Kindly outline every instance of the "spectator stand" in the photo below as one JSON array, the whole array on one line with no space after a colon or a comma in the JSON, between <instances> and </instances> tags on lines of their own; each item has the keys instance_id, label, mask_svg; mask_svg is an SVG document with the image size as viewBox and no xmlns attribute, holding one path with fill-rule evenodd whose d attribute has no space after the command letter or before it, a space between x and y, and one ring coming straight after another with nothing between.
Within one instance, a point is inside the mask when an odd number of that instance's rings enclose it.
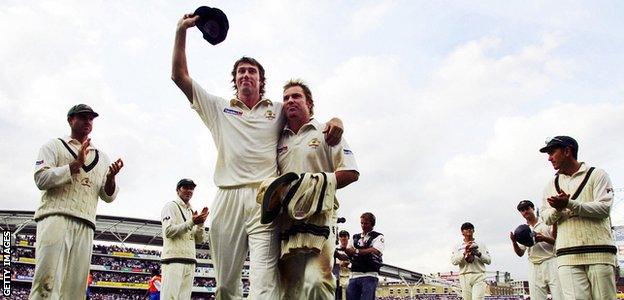
<instances>
[{"instance_id":1,"label":"spectator stand","mask_svg":"<svg viewBox=\"0 0 624 300\"><path fill-rule=\"evenodd\" d=\"M96 226L91 266L91 273L93 277L92 288L92 299L139 299L144 295L152 268L160 268L160 254L162 247L162 231L160 221L113 216L97 215L96 220ZM12 248L12 275L14 293L10 299L26 299L28 294L34 273L36 233L36 224L33 220L34 211L22 211L0 210L0 229L9 230L12 234L11 244ZM193 289L192 299L213 299L216 281L208 243L197 245L197 259L196 274ZM241 285L246 297L249 287L248 277L249 273L249 263L247 258L242 274L243 278ZM138 245L130 248L128 245Z\"/></svg>"}]
</instances>

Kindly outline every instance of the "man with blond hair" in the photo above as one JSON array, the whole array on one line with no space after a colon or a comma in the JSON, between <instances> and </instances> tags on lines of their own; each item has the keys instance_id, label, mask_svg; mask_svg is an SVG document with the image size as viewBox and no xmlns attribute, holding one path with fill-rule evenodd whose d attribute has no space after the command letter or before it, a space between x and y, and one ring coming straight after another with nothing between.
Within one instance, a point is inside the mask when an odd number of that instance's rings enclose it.
<instances>
[{"instance_id":1,"label":"man with blond hair","mask_svg":"<svg viewBox=\"0 0 624 300\"><path fill-rule=\"evenodd\" d=\"M344 138L338 145L332 146L324 141L323 134L324 125L313 117L314 102L310 88L302 80L290 80L284 85L283 100L283 113L286 117L287 123L281 134L278 149L278 164L281 175L291 172L296 174L307 173L323 173L328 179L327 189L340 189L358 180L359 174L353 153ZM335 236L337 219L336 211L339 205L338 200L331 196L329 209L325 211L317 211L305 220L292 220L287 213L283 213L279 219L281 223L282 259L280 265L281 279L284 286L282 299L334 299L336 286L336 281L332 274ZM313 238L324 237L318 249L301 248L292 250L285 257L284 248L292 240Z\"/></svg>"}]
</instances>

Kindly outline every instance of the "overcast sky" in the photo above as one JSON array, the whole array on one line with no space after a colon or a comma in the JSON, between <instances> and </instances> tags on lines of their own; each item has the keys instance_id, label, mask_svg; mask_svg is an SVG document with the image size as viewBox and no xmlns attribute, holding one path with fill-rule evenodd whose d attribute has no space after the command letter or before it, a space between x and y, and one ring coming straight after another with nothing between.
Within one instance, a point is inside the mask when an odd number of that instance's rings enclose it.
<instances>
[{"instance_id":1,"label":"overcast sky","mask_svg":"<svg viewBox=\"0 0 624 300\"><path fill-rule=\"evenodd\" d=\"M353 233L359 230L359 214L371 210L378 218L376 229L386 235L384 262L420 272L445 272L458 269L450 264L451 248L461 241L459 225L468 220L476 226L476 238L489 247L493 261L488 270L510 271L516 279L526 279L527 261L514 255L508 233L524 221L514 207L524 198L541 204L541 192L554 172L545 155L538 152L547 136L572 135L580 143L579 160L607 170L615 187L624 187L624 50L624 2L618 1L271 1L8 1L0 7L0 62L0 132L3 142L0 151L2 209L36 210L40 195L31 175L39 147L49 139L69 134L65 113L73 104L88 103L101 115L94 122L92 141L114 159L121 157L126 165L117 178L121 191L113 204L99 203L98 213L158 220L163 204L175 197L175 183L182 177L194 178L198 184L192 203L197 207L211 205L216 190L212 178L216 154L211 135L170 78L172 44L177 20L200 5L218 6L228 15L230 28L227 39L216 47L208 44L194 27L188 33L187 50L190 73L210 93L231 98L230 72L234 61L245 54L257 58L267 70L267 97L280 102L283 82L291 78L302 78L311 86L315 99L316 118L323 122L335 115L345 121L345 136L354 151L361 174L359 181L338 192L340 214L349 220L343 227ZM614 224L623 224L624 208L615 203Z\"/></svg>"}]
</instances>

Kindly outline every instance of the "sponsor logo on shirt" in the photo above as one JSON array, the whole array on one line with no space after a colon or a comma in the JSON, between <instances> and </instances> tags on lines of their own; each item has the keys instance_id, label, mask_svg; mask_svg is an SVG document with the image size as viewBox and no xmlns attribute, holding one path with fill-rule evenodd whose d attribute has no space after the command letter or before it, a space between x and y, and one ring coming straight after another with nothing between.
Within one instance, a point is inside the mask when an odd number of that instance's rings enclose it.
<instances>
[{"instance_id":1,"label":"sponsor logo on shirt","mask_svg":"<svg viewBox=\"0 0 624 300\"><path fill-rule=\"evenodd\" d=\"M44 160L40 160L36 161L36 166L38 166L44 163Z\"/></svg>"},{"instance_id":2,"label":"sponsor logo on shirt","mask_svg":"<svg viewBox=\"0 0 624 300\"><path fill-rule=\"evenodd\" d=\"M320 147L321 141L317 138L316 137L312 139L308 142L308 146L312 148L317 148L319 145Z\"/></svg>"},{"instance_id":3,"label":"sponsor logo on shirt","mask_svg":"<svg viewBox=\"0 0 624 300\"><path fill-rule=\"evenodd\" d=\"M287 151L288 149L289 148L285 145L281 146L278 146L277 153L280 154L281 154Z\"/></svg>"},{"instance_id":4,"label":"sponsor logo on shirt","mask_svg":"<svg viewBox=\"0 0 624 300\"><path fill-rule=\"evenodd\" d=\"M354 153L349 149L343 149L343 153L346 155L351 155Z\"/></svg>"},{"instance_id":5,"label":"sponsor logo on shirt","mask_svg":"<svg viewBox=\"0 0 624 300\"><path fill-rule=\"evenodd\" d=\"M265 114L265 118L269 119L267 120L271 120L275 119L275 113L271 110L269 110L271 109L267 110Z\"/></svg>"},{"instance_id":6,"label":"sponsor logo on shirt","mask_svg":"<svg viewBox=\"0 0 624 300\"><path fill-rule=\"evenodd\" d=\"M226 108L224 108L223 112L227 114L238 116L242 116L243 114L243 112L232 109Z\"/></svg>"}]
</instances>

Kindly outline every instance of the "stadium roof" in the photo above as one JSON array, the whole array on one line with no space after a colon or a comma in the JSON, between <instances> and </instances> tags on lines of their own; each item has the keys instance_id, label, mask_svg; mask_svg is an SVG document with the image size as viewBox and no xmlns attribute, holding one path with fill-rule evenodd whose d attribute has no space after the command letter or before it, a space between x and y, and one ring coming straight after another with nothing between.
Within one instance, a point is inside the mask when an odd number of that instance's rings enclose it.
<instances>
[{"instance_id":1,"label":"stadium roof","mask_svg":"<svg viewBox=\"0 0 624 300\"><path fill-rule=\"evenodd\" d=\"M116 216L96 215L96 221L95 240L123 243L143 244L157 246L162 246L162 238L161 221ZM33 219L34 211L24 211L0 210L0 229L4 230L8 229L15 234L19 233L36 234L36 223ZM208 248L206 244L205 246L199 248Z\"/></svg>"}]
</instances>

